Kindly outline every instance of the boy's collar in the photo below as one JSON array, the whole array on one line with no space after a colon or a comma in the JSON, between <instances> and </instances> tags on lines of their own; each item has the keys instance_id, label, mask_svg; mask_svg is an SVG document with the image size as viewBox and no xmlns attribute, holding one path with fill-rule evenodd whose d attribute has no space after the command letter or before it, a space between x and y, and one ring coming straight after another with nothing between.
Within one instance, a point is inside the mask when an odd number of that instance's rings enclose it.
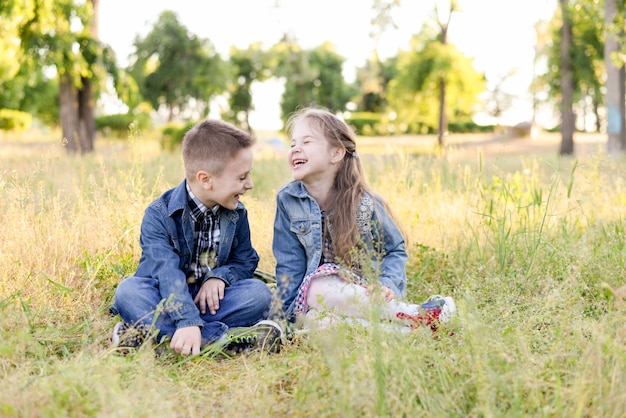
<instances>
[{"instance_id":1,"label":"boy's collar","mask_svg":"<svg viewBox=\"0 0 626 418\"><path fill-rule=\"evenodd\" d=\"M213 207L209 208L194 194L190 186L188 180L184 183L186 184L186 188L189 199L193 200L194 202L198 207L202 213L204 213L208 210L212 210L213 215L217 215L218 212L220 207L219 204L214 205Z\"/></svg>"}]
</instances>

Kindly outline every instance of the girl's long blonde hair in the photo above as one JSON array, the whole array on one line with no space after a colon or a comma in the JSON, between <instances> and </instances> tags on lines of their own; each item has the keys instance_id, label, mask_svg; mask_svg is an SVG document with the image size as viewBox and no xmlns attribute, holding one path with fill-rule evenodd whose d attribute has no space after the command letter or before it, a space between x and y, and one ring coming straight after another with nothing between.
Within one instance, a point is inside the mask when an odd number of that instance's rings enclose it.
<instances>
[{"instance_id":1,"label":"girl's long blonde hair","mask_svg":"<svg viewBox=\"0 0 626 418\"><path fill-rule=\"evenodd\" d=\"M360 262L355 258L355 249L360 248L360 234L357 226L356 215L363 193L366 192L381 202L383 206L394 220L399 228L401 227L387 203L373 192L368 185L360 159L356 152L356 135L349 125L327 109L312 107L306 107L292 114L286 123L287 131L290 135L296 123L305 120L310 123L311 128L318 131L329 143L330 147L342 147L347 151L339 166L330 195L329 208L326 223L330 222L332 226L332 241L334 256L351 267Z\"/></svg>"}]
</instances>

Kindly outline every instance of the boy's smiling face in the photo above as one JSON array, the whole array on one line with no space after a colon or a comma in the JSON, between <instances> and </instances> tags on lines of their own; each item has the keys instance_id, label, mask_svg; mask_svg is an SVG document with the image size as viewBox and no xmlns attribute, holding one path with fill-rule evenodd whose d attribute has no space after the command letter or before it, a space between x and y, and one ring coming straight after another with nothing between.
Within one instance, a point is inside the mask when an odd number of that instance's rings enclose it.
<instances>
[{"instance_id":1,"label":"boy's smiling face","mask_svg":"<svg viewBox=\"0 0 626 418\"><path fill-rule=\"evenodd\" d=\"M236 209L241 196L253 188L253 183L251 178L251 174L253 163L253 153L252 148L244 148L239 151L231 160L227 162L221 174L218 175L210 174L205 171L199 171L196 177L195 187L191 186L194 193L207 207L211 208L217 204L225 208L233 210Z\"/></svg>"}]
</instances>

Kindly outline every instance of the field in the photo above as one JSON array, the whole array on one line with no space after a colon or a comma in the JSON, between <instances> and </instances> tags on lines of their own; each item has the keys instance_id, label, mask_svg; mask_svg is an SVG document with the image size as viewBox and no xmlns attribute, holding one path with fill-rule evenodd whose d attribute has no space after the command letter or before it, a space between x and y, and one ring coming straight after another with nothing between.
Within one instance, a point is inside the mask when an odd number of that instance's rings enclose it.
<instances>
[{"instance_id":1,"label":"field","mask_svg":"<svg viewBox=\"0 0 626 418\"><path fill-rule=\"evenodd\" d=\"M157 356L149 347L124 357L109 346L110 331L117 320L107 312L116 286L122 278L133 273L140 254L138 235L143 209L163 191L180 183L183 175L180 155L161 152L155 139L136 133L126 140L98 140L95 154L80 158L66 155L51 133L0 137L0 346L0 415L10 417L193 417L216 416L249 417L626 417L626 307L623 290L626 280L626 158L605 156L601 136L577 136L574 157L558 157L558 137L545 134L535 139L493 139L477 137L451 137L447 153L433 153L434 137L360 139L358 149L373 188L388 200L407 232L409 245L409 301L418 302L432 294L448 294L456 299L460 315L437 335L424 328L407 335L392 334L375 325L369 328L340 327L292 339L278 355L255 354L231 359L200 357L189 361L170 352ZM262 133L253 174L255 187L243 200L250 212L253 242L260 255L262 270L273 271L271 246L275 191L291 177L285 162L285 147L270 133Z\"/></svg>"}]
</instances>

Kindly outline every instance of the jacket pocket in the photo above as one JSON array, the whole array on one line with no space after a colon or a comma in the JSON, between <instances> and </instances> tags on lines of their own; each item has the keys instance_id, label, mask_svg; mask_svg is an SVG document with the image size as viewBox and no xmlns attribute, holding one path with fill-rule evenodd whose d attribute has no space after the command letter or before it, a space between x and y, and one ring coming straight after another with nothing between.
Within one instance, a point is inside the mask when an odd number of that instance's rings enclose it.
<instances>
[{"instance_id":1,"label":"jacket pocket","mask_svg":"<svg viewBox=\"0 0 626 418\"><path fill-rule=\"evenodd\" d=\"M314 244L313 231L315 225L319 229L319 224L307 219L297 219L295 220L291 220L290 224L290 228L291 232L295 234L300 242L304 247L313 247Z\"/></svg>"}]
</instances>

